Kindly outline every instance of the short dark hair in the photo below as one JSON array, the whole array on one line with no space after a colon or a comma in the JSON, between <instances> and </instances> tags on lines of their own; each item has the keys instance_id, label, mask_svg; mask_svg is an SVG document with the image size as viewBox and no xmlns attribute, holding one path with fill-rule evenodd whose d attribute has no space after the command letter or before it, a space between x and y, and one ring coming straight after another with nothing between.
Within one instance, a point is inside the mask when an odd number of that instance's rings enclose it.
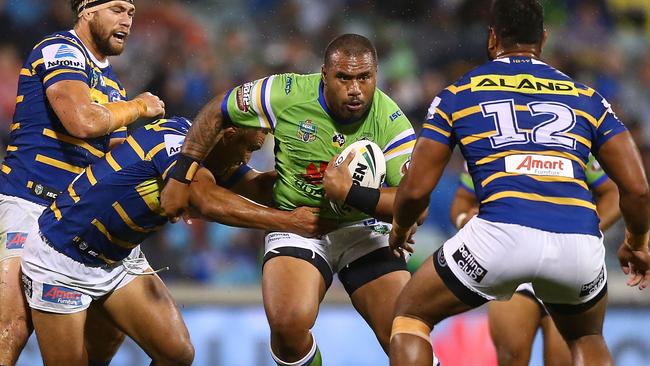
<instances>
[{"instance_id":1,"label":"short dark hair","mask_svg":"<svg viewBox=\"0 0 650 366\"><path fill-rule=\"evenodd\" d=\"M543 38L544 28L544 13L542 5L536 0L494 0L491 7L490 16L490 25L494 30L498 39L507 46L519 43L524 44L541 44Z\"/></svg>"},{"instance_id":2,"label":"short dark hair","mask_svg":"<svg viewBox=\"0 0 650 366\"><path fill-rule=\"evenodd\" d=\"M356 34L344 34L337 37L329 43L325 51L324 60L324 64L328 65L333 54L337 52L340 52L347 56L355 57L365 55L369 53L371 54L374 64L377 65L377 52L371 41L366 37Z\"/></svg>"}]
</instances>

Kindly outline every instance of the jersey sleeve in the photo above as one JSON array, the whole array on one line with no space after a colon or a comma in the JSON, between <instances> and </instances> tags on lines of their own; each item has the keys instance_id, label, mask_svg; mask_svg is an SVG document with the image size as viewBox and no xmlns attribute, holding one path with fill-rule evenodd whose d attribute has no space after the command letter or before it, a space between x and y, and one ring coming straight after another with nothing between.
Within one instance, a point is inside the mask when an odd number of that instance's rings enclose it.
<instances>
[{"instance_id":1,"label":"jersey sleeve","mask_svg":"<svg viewBox=\"0 0 650 366\"><path fill-rule=\"evenodd\" d=\"M595 138L593 141L592 151L598 151L602 146L606 142L613 137L627 130L623 123L618 118L612 109L611 106L607 100L597 93L595 93L593 97L593 102L598 104L596 108L597 111L596 115L601 117L596 121L595 128Z\"/></svg>"},{"instance_id":2,"label":"jersey sleeve","mask_svg":"<svg viewBox=\"0 0 650 366\"><path fill-rule=\"evenodd\" d=\"M77 80L85 83L89 83L88 64L84 53L80 45L73 41L62 37L53 37L38 45L33 51L31 56L34 60L31 65L34 71L40 78L45 89L59 81L66 80Z\"/></svg>"},{"instance_id":3,"label":"jersey sleeve","mask_svg":"<svg viewBox=\"0 0 650 366\"><path fill-rule=\"evenodd\" d=\"M387 141L382 148L386 162L386 177L385 181L388 186L398 186L402 178L406 172L415 143L416 137L414 130L409 120L394 102L390 101L387 106L386 110L389 115L379 118L385 118L387 124L385 141Z\"/></svg>"},{"instance_id":4,"label":"jersey sleeve","mask_svg":"<svg viewBox=\"0 0 650 366\"><path fill-rule=\"evenodd\" d=\"M158 175L162 177L163 180L167 180L172 169L176 163L177 158L181 150L181 148L185 139L185 135L181 134L180 132L169 129L168 131L164 131L163 136L163 142L155 146L147 153L150 157L152 163Z\"/></svg>"},{"instance_id":5,"label":"jersey sleeve","mask_svg":"<svg viewBox=\"0 0 650 366\"><path fill-rule=\"evenodd\" d=\"M451 116L453 112L453 100L455 96L447 89L445 89L437 96L433 100L428 110L426 120L419 135L421 137L428 138L439 142L449 146L452 149L456 143L452 133L452 125Z\"/></svg>"},{"instance_id":6,"label":"jersey sleeve","mask_svg":"<svg viewBox=\"0 0 650 366\"><path fill-rule=\"evenodd\" d=\"M286 103L288 97L285 92L285 85L291 74L284 74L280 75L274 75L240 85L228 91L222 103L221 108L224 120L231 123L242 127L265 128L274 130L277 121L276 116Z\"/></svg>"},{"instance_id":7,"label":"jersey sleeve","mask_svg":"<svg viewBox=\"0 0 650 366\"><path fill-rule=\"evenodd\" d=\"M241 164L238 168L229 178L225 180L217 179L218 184L223 187L229 189L238 183L248 172L252 170L250 166L246 164Z\"/></svg>"},{"instance_id":8,"label":"jersey sleeve","mask_svg":"<svg viewBox=\"0 0 650 366\"><path fill-rule=\"evenodd\" d=\"M110 134L110 139L122 139L127 138L128 134L127 131L127 127L125 126L126 127L122 127L114 131Z\"/></svg>"},{"instance_id":9,"label":"jersey sleeve","mask_svg":"<svg viewBox=\"0 0 650 366\"><path fill-rule=\"evenodd\" d=\"M459 178L459 187L464 189L465 190L470 193L475 194L475 190L473 182L471 177L469 173L465 172L462 172Z\"/></svg>"},{"instance_id":10,"label":"jersey sleeve","mask_svg":"<svg viewBox=\"0 0 650 366\"><path fill-rule=\"evenodd\" d=\"M608 179L607 175L593 155L590 155L585 171L587 184L591 190L595 189L602 184Z\"/></svg>"}]
</instances>

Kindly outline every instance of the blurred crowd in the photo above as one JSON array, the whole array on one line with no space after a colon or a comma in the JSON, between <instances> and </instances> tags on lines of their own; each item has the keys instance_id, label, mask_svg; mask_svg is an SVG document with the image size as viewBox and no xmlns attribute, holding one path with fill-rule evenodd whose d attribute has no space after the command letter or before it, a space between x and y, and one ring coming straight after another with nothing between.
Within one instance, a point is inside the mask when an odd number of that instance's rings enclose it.
<instances>
[{"instance_id":1,"label":"blurred crowd","mask_svg":"<svg viewBox=\"0 0 650 366\"><path fill-rule=\"evenodd\" d=\"M485 50L488 4L487 0L218 0L137 0L134 24L124 54L111 61L131 97L145 90L158 95L166 102L167 115L194 116L200 107L216 94L237 84L274 73L291 72L308 73L319 72L324 48L335 35L350 32L364 34L376 43L379 56L379 86L397 101L417 130L433 97L462 74L486 60ZM592 86L612 103L616 112L632 132L649 167L650 161L650 0L540 0L544 3L549 37L543 56L545 61L578 80ZM171 267L163 276L167 280L190 280L222 286L256 285L259 280L263 233L197 222L191 226L183 224L170 225L144 248L152 262ZM59 30L71 29L74 20L67 0L0 0L0 139L6 145L15 103L18 75L23 61L39 38ZM420 249L428 254L427 241L432 246L440 245L454 230L447 216L449 203L455 191L462 160L456 156L436 191ZM262 170L272 169L272 148L268 146L254 157L253 165Z\"/></svg>"}]
</instances>

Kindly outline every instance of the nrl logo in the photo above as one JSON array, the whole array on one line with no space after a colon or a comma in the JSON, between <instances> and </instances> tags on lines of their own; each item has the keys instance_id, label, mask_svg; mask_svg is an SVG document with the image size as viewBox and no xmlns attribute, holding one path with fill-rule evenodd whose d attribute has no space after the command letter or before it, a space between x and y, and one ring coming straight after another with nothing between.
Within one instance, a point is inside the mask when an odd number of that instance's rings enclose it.
<instances>
[{"instance_id":1,"label":"nrl logo","mask_svg":"<svg viewBox=\"0 0 650 366\"><path fill-rule=\"evenodd\" d=\"M316 125L310 120L300 121L297 135L300 140L306 143L312 142L316 140L317 129L317 125Z\"/></svg>"}]
</instances>

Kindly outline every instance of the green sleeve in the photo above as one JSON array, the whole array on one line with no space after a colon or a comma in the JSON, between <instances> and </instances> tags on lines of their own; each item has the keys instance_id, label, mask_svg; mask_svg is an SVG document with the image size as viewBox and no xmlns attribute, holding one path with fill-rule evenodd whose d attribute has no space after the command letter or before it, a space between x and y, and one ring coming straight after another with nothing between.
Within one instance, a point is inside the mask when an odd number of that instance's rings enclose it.
<instances>
[{"instance_id":1,"label":"green sleeve","mask_svg":"<svg viewBox=\"0 0 650 366\"><path fill-rule=\"evenodd\" d=\"M608 179L607 175L593 155L589 155L589 159L585 170L586 178L587 183L590 189L595 189Z\"/></svg>"}]
</instances>

